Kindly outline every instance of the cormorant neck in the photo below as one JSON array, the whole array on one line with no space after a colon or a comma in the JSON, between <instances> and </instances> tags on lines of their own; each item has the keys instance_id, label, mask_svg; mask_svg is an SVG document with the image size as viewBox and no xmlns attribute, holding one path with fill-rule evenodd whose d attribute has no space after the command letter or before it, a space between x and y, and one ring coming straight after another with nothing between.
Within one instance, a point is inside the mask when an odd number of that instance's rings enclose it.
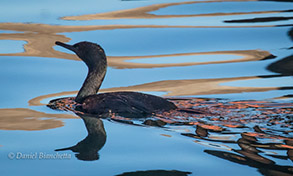
<instances>
[{"instance_id":1,"label":"cormorant neck","mask_svg":"<svg viewBox=\"0 0 293 176\"><path fill-rule=\"evenodd\" d=\"M95 67L91 66L90 68L88 65L88 73L86 78L84 82L75 99L76 102L81 103L82 103L85 98L90 95L93 95L97 93L104 79L106 73L107 65L108 64L104 63L99 65L98 65Z\"/></svg>"},{"instance_id":2,"label":"cormorant neck","mask_svg":"<svg viewBox=\"0 0 293 176\"><path fill-rule=\"evenodd\" d=\"M101 46L94 43L83 41L85 42L80 42L73 45L66 44L58 41L56 41L56 45L63 47L72 51L87 65L88 69L88 73L86 78L76 98L75 97L75 102L82 103L84 99L88 96L93 95L97 93L101 85L106 73L107 65L107 61L105 53L102 47Z\"/></svg>"}]
</instances>

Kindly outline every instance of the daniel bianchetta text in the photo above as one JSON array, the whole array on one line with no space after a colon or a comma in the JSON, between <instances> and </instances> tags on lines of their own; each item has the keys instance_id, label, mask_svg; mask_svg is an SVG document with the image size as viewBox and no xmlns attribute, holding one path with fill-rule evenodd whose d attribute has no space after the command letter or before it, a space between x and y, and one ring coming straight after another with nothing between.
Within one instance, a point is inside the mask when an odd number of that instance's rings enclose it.
<instances>
[{"instance_id":1,"label":"daniel bianchetta text","mask_svg":"<svg viewBox=\"0 0 293 176\"><path fill-rule=\"evenodd\" d=\"M11 152L8 154L8 158L10 159L21 160L37 160L35 159L42 160L56 160L71 159L71 154L67 153L57 153L59 152L54 153L38 152L22 153L24 152Z\"/></svg>"}]
</instances>

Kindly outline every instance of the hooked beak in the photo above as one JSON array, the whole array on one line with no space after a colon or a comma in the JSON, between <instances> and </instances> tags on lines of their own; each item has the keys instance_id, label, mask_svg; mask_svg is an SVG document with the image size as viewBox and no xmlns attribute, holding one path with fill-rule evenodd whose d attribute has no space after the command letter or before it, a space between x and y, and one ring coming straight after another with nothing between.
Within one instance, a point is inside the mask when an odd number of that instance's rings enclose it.
<instances>
[{"instance_id":1,"label":"hooked beak","mask_svg":"<svg viewBox=\"0 0 293 176\"><path fill-rule=\"evenodd\" d=\"M56 41L55 44L61 46L74 52L76 52L76 48L71 45L63 43L62 42Z\"/></svg>"}]
</instances>

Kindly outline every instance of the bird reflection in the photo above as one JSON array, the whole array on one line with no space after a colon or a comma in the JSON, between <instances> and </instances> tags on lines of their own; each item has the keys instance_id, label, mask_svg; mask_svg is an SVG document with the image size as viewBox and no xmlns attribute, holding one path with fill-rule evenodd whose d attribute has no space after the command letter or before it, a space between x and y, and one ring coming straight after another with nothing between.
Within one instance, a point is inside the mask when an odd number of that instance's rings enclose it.
<instances>
[{"instance_id":1,"label":"bird reflection","mask_svg":"<svg viewBox=\"0 0 293 176\"><path fill-rule=\"evenodd\" d=\"M96 117L80 114L76 114L81 117L84 122L87 129L88 134L87 137L75 145L74 146L60 149L56 149L55 151L59 151L70 150L74 152L78 152L75 154L76 158L80 160L89 161L98 160L99 156L98 152L104 145L106 141L106 133L102 120Z\"/></svg>"},{"instance_id":2,"label":"bird reflection","mask_svg":"<svg viewBox=\"0 0 293 176\"><path fill-rule=\"evenodd\" d=\"M286 76L293 76L293 55L291 55L271 64L267 67L267 69L273 72L279 73ZM288 35L293 42L293 29L292 27L288 33ZM288 49L293 49L293 47L292 47Z\"/></svg>"},{"instance_id":3,"label":"bird reflection","mask_svg":"<svg viewBox=\"0 0 293 176\"><path fill-rule=\"evenodd\" d=\"M130 172L126 172L122 174L116 176L187 176L192 173L190 172L186 172L174 170L149 170L145 171L140 171Z\"/></svg>"},{"instance_id":4,"label":"bird reflection","mask_svg":"<svg viewBox=\"0 0 293 176\"><path fill-rule=\"evenodd\" d=\"M234 152L239 153L237 154L231 152L227 152L214 150L205 150L204 152L217 157L236 163L244 165L247 165L251 167L258 168L258 171L264 175L265 176L286 176L293 175L293 167L291 166L284 166L276 164L275 162L271 160L266 157L260 155L260 153L264 153L256 147L254 146L265 147L269 145L267 144L261 144L255 141L250 141L242 137L237 141L239 146L242 150L237 150L233 149ZM292 151L290 148L287 153L288 156L282 156L277 158L282 159L287 160L285 159L290 158L292 161ZM265 154L272 157L277 157L277 156ZM271 149L274 149L273 144L271 144Z\"/></svg>"},{"instance_id":5,"label":"bird reflection","mask_svg":"<svg viewBox=\"0 0 293 176\"><path fill-rule=\"evenodd\" d=\"M259 172L266 176L278 176L293 175L293 166L284 166L276 164L277 163L265 156L269 156L275 158L286 160L288 159L292 160L293 150L292 151L293 142L293 138L288 138L284 140L285 145L282 143L261 143L255 136L256 136L266 133L257 126L253 128L255 131L254 136L250 133L245 132L241 133L241 137L236 141L224 141L220 140L218 141L209 139L209 134L208 130L203 128L197 127L197 129L193 135L189 134L183 134L183 135L212 142L217 142L234 144L234 143L239 145L240 149L236 149L230 148L231 152L226 152L218 150L205 150L205 152L209 154L238 164L247 165L251 167L258 168ZM260 149L279 150L287 150L287 156L283 156L266 154ZM217 144L211 143L212 146L215 146Z\"/></svg>"},{"instance_id":6,"label":"bird reflection","mask_svg":"<svg viewBox=\"0 0 293 176\"><path fill-rule=\"evenodd\" d=\"M262 130L259 126L254 126L253 129L256 132L244 132L240 133L241 137L237 140L232 140L227 138L224 140L222 140L226 138L213 138L209 130L204 128L198 125L194 134L190 133L182 133L182 135L206 141L209 145L217 148L220 150L204 150L204 152L217 157L239 164L246 165L252 167L257 168L259 172L266 176L286 176L293 175L293 166L288 166L280 165L271 159L277 158L276 159L286 160L291 159L289 160L293 161L293 138L286 138L288 137L274 135L269 137L276 139L276 141L283 139L283 142L277 142L265 143L260 141L261 136L270 136L267 132ZM286 155L268 154L262 150L287 150ZM223 143L227 143L234 145L232 144L236 144L239 146L233 148L229 147L221 147ZM220 151L223 149L227 149L232 152Z\"/></svg>"},{"instance_id":7,"label":"bird reflection","mask_svg":"<svg viewBox=\"0 0 293 176\"><path fill-rule=\"evenodd\" d=\"M287 155L289 159L293 162L293 149L289 149L287 152ZM285 140L285 144L291 146L293 146L293 140Z\"/></svg>"},{"instance_id":8,"label":"bird reflection","mask_svg":"<svg viewBox=\"0 0 293 176\"><path fill-rule=\"evenodd\" d=\"M257 162L263 164L271 165L275 164L275 162L260 155L258 154L263 152L255 147L256 146L257 146L261 147L263 144L258 143L256 138L251 136L247 136L246 133L242 133L241 135L242 137L237 141L238 145L241 149L242 150L233 150L236 152L255 162Z\"/></svg>"}]
</instances>

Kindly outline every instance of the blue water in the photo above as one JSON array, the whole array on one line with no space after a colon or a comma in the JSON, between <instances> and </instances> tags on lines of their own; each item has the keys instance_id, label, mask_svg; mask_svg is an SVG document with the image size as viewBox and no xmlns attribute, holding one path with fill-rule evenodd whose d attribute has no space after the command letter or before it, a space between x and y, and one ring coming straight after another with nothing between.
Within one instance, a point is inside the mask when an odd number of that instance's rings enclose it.
<instances>
[{"instance_id":1,"label":"blue water","mask_svg":"<svg viewBox=\"0 0 293 176\"><path fill-rule=\"evenodd\" d=\"M145 55L168 54L181 53L196 52L219 51L247 50L260 49L269 51L284 48L291 45L292 41L288 38L287 33L290 29L290 27L275 28L269 27L271 28L249 28L245 30L241 28L215 28L197 28L193 29L187 28L173 28L153 29L149 28L133 29L100 30L74 33L63 33L72 39L71 43L75 43L83 40L87 40L99 43L104 46L106 54L110 56L136 56Z\"/></svg>"},{"instance_id":2,"label":"blue water","mask_svg":"<svg viewBox=\"0 0 293 176\"><path fill-rule=\"evenodd\" d=\"M165 63L181 63L200 62L213 62L227 60L238 59L242 58L239 56L227 55L221 54L217 54L219 55L213 54L215 55L211 55L203 56L204 55L199 56L195 55L196 56L182 56L165 58L154 58L140 59L136 59L130 60L127 62L142 63L158 64Z\"/></svg>"},{"instance_id":3,"label":"blue water","mask_svg":"<svg viewBox=\"0 0 293 176\"><path fill-rule=\"evenodd\" d=\"M11 53L24 52L23 47L23 45L27 42L22 41L18 41L6 40L0 40L0 45L2 46L6 46L0 49L0 53L7 54L7 53Z\"/></svg>"},{"instance_id":4,"label":"blue water","mask_svg":"<svg viewBox=\"0 0 293 176\"><path fill-rule=\"evenodd\" d=\"M231 2L227 1L229 2L218 2L206 3L202 2L202 3L187 4L167 7L167 8L160 9L157 11L151 12L157 15L174 15L195 14L200 14L221 13L235 13L248 12L269 11L284 11L288 10L288 7L292 7L292 4L289 2L263 2L257 1L253 2L244 2L246 1L240 2Z\"/></svg>"}]
</instances>

